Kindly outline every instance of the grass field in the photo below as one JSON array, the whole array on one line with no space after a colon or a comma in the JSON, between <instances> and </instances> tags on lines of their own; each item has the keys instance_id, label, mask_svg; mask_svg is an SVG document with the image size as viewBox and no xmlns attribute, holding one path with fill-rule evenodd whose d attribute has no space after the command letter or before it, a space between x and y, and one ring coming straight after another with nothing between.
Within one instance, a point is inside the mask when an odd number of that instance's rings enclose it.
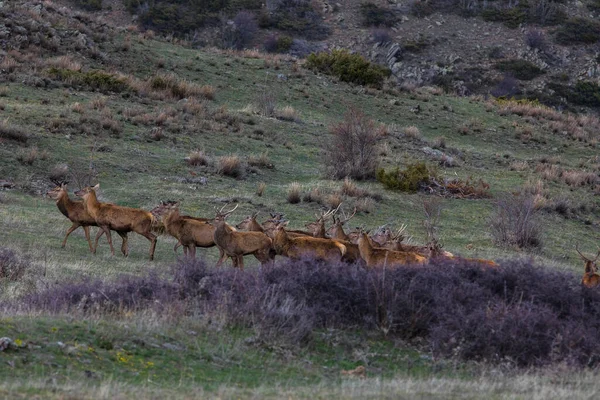
<instances>
[{"instance_id":1,"label":"grass field","mask_svg":"<svg viewBox=\"0 0 600 400\"><path fill-rule=\"evenodd\" d=\"M101 92L83 84L48 78L48 54L41 55L35 68L24 63L0 82L0 128L13 127L29 137L25 143L0 135L0 179L12 179L17 188L0 192L0 245L31 259L35 267L22 282L0 282L0 301L16 300L20 296L84 277L109 281L123 274L141 275L155 266L166 273L177 257L172 250L175 238L159 236L154 263L147 260L148 240L131 233L129 257L111 256L105 238L101 239L97 255L91 255L81 229L72 234L64 250L59 246L70 223L44 193L53 186L48 177L62 164L69 165L70 193L91 169L101 186L101 199L121 205L150 209L163 200L181 200L184 213L207 217L228 202L241 204L231 219L235 223L251 212L284 212L294 228L301 228L327 207L313 202L288 203L285 196L292 181L300 183L303 194L317 188L326 196L340 191L342 181L330 180L324 173L323 156L331 125L341 121L348 107L355 107L388 129L380 142L380 166L390 168L424 160L443 177L487 181L493 198L474 200L444 198L438 233L445 249L464 256L500 259L533 258L546 267L583 273L583 265L573 247L592 256L600 244L600 203L597 185L570 185L560 178L544 179L536 167L547 162L572 171L600 171L597 131L585 142L548 128L549 120L505 113L501 104L481 99L460 98L427 88L410 91L364 89L309 72L297 60L248 52L232 53L209 49L197 50L132 34L115 33L101 45L105 60L73 57L88 70L114 71L141 82L174 73L178 81L213 88L214 99L175 98L158 91ZM0 318L0 334L24 344L0 357L0 398L27 398L232 397L349 398L588 398L599 391L596 373L555 370L525 372L499 366L475 365L432 359L427 351L368 332L321 331L307 347L260 347L249 342L253 334L225 326L213 326L189 316L173 322L146 313L118 317L104 316L34 315L17 313ZM541 184L544 202L563 201L573 210L568 217L545 209L539 213L543 246L532 252L494 245L488 223L499 195ZM355 184L380 198L354 217L352 226L407 225L407 231L416 243L425 243L423 203L432 195L392 192L374 180ZM443 136L446 152L459 160L456 167L442 167L422 150ZM217 173L219 156L237 155L243 164L241 180ZM340 373L368 361L367 379L342 377ZM207 166L190 166L184 159L198 149L210 160ZM277 110L292 106L296 120L277 119ZM263 156L274 167L246 166L251 159ZM275 105L275 117L259 112L267 101ZM402 133L405 127L416 126L421 134L414 138ZM217 260L216 249L198 251L209 261ZM342 205L349 212L358 199L345 196ZM35 78L52 82L42 87L29 83ZM255 192L263 181L266 185L261 197ZM247 258L248 268L257 268L256 260Z\"/></svg>"}]
</instances>

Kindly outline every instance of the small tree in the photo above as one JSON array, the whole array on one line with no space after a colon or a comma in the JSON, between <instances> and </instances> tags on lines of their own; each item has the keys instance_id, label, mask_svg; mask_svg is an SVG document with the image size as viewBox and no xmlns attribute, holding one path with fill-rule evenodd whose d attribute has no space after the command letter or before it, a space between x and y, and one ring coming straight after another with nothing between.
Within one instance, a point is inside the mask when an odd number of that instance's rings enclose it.
<instances>
[{"instance_id":1,"label":"small tree","mask_svg":"<svg viewBox=\"0 0 600 400\"><path fill-rule=\"evenodd\" d=\"M379 126L358 109L352 107L346 114L343 121L330 127L331 136L325 147L326 156L325 163L329 174L336 179L342 179L348 177L359 180L374 178L377 167L377 143L382 134L383 127Z\"/></svg>"},{"instance_id":2,"label":"small tree","mask_svg":"<svg viewBox=\"0 0 600 400\"><path fill-rule=\"evenodd\" d=\"M537 216L538 208L536 208L534 197L525 193L519 193L515 195L505 195L500 197L496 202L496 212L490 217L489 226L495 242L501 246L510 247L514 246L524 249L541 248L542 244L541 237L541 231Z\"/></svg>"}]
</instances>

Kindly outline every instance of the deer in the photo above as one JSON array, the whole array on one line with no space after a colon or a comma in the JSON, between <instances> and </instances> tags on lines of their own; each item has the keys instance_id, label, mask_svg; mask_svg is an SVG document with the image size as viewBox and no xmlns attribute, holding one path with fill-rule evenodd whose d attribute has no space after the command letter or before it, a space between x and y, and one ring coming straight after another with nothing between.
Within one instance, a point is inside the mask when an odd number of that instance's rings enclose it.
<instances>
[{"instance_id":1,"label":"deer","mask_svg":"<svg viewBox=\"0 0 600 400\"><path fill-rule=\"evenodd\" d=\"M212 219L191 217L191 216L180 215L179 202L168 201L160 203L162 204L151 211L161 217L166 232L178 240L174 248L175 252L179 246L183 246L184 250L184 256L194 259L196 255L196 247L209 248L215 246L214 237L215 228ZM224 253L219 248L221 260L223 257Z\"/></svg>"},{"instance_id":2,"label":"deer","mask_svg":"<svg viewBox=\"0 0 600 400\"><path fill-rule=\"evenodd\" d=\"M427 262L427 258L415 252L411 252L395 251L377 247L374 247L373 244L365 231L362 231L359 236L358 242L358 246L361 258L364 260L369 269L381 267L395 267L401 265L424 264Z\"/></svg>"},{"instance_id":3,"label":"deer","mask_svg":"<svg viewBox=\"0 0 600 400\"><path fill-rule=\"evenodd\" d=\"M585 263L584 272L581 283L584 287L590 288L597 287L600 283L600 274L598 274L597 269L596 263L600 255L600 249L595 258L592 260L583 255L579 250L576 244L576 250L582 259Z\"/></svg>"},{"instance_id":4,"label":"deer","mask_svg":"<svg viewBox=\"0 0 600 400\"><path fill-rule=\"evenodd\" d=\"M89 246L90 252L95 253L95 248L92 246L89 226L97 226L95 220L87 213L81 200L73 200L69 197L67 189L67 183L63 182L46 193L48 196L56 201L56 204L60 212L72 222L72 226L67 231L61 246L61 248L65 248L67 240L70 234L78 228L82 226ZM123 241L121 250L125 255L127 251L127 238L126 233L118 232Z\"/></svg>"},{"instance_id":5,"label":"deer","mask_svg":"<svg viewBox=\"0 0 600 400\"><path fill-rule=\"evenodd\" d=\"M351 241L350 236L346 234L342 226L347 223L351 219L353 218L357 210L355 206L353 213L348 217L345 214L343 210L341 210L344 215L344 219L336 218L335 213L332 217L333 224L326 232L329 236L333 238L338 240Z\"/></svg>"},{"instance_id":6,"label":"deer","mask_svg":"<svg viewBox=\"0 0 600 400\"><path fill-rule=\"evenodd\" d=\"M320 260L331 261L340 261L346 253L347 249L345 245L336 240L320 238L316 238L308 236L298 236L294 237L289 235L285 228L289 221L280 221L275 228L273 234L273 246L277 254L294 259L299 259L305 256L310 256Z\"/></svg>"},{"instance_id":7,"label":"deer","mask_svg":"<svg viewBox=\"0 0 600 400\"><path fill-rule=\"evenodd\" d=\"M458 256L448 252L442 249L443 245L434 239L429 243L430 255L429 259L436 259L449 260L459 262L464 262L476 264L480 264L481 266L490 267L494 268L499 266L495 261L487 259L477 258L470 258Z\"/></svg>"},{"instance_id":8,"label":"deer","mask_svg":"<svg viewBox=\"0 0 600 400\"><path fill-rule=\"evenodd\" d=\"M313 237L320 238L327 238L325 226L325 221L331 216L336 213L341 205L341 202L336 209L332 209L326 212L323 212L319 215L315 215L317 219L313 222L306 224L305 226Z\"/></svg>"},{"instance_id":9,"label":"deer","mask_svg":"<svg viewBox=\"0 0 600 400\"><path fill-rule=\"evenodd\" d=\"M114 255L114 250L110 230L112 230L126 234L128 232L133 231L147 238L150 242L149 259L153 261L156 244L156 236L151 232L156 225L156 218L149 212L145 210L120 206L108 203L102 203L98 201L96 192L100 187L99 183L93 187L89 186L77 191L75 194L83 199L84 208L95 221L100 228L95 240L94 251L97 247L98 241L103 231L107 237L112 255ZM128 256L128 251L123 255Z\"/></svg>"},{"instance_id":10,"label":"deer","mask_svg":"<svg viewBox=\"0 0 600 400\"><path fill-rule=\"evenodd\" d=\"M279 224L284 218L284 213L270 213L271 217L262 223L263 232L273 239L274 237L274 232L276 228ZM300 230L290 230L286 229L286 233L291 237L300 237L304 236L313 237L313 235L311 232Z\"/></svg>"},{"instance_id":11,"label":"deer","mask_svg":"<svg viewBox=\"0 0 600 400\"><path fill-rule=\"evenodd\" d=\"M266 232L263 226L257 222L256 218L257 218L259 212L255 212L250 215L245 217L242 221L235 226L238 229L248 231L262 232L262 233Z\"/></svg>"},{"instance_id":12,"label":"deer","mask_svg":"<svg viewBox=\"0 0 600 400\"><path fill-rule=\"evenodd\" d=\"M223 209L228 205L223 206L216 214L214 220L214 226L215 228L213 237L215 243L223 253L216 265L221 265L226 255L232 258L234 267L239 267L242 271L244 268L243 256L252 254L264 265L274 260L271 250L273 241L264 232L250 231L238 231L226 223L226 218L238 208L239 204L231 210L223 213Z\"/></svg>"}]
</instances>

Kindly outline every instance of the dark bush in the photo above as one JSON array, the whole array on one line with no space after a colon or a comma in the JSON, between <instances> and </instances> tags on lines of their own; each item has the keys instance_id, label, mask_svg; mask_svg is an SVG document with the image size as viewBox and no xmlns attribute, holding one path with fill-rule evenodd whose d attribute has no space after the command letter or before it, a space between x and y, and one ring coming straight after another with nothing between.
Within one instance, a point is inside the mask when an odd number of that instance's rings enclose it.
<instances>
[{"instance_id":1,"label":"dark bush","mask_svg":"<svg viewBox=\"0 0 600 400\"><path fill-rule=\"evenodd\" d=\"M600 87L597 83L589 81L578 81L575 86L571 94L566 98L571 102L576 104L589 106L596 107L600 107Z\"/></svg>"},{"instance_id":2,"label":"dark bush","mask_svg":"<svg viewBox=\"0 0 600 400\"><path fill-rule=\"evenodd\" d=\"M71 3L75 5L75 6L88 11L98 11L102 9L102 0L70 0Z\"/></svg>"},{"instance_id":3,"label":"dark bush","mask_svg":"<svg viewBox=\"0 0 600 400\"><path fill-rule=\"evenodd\" d=\"M236 49L240 50L248 46L252 41L258 29L258 25L254 14L248 11L244 10L236 14L233 20L233 24L225 23L223 26L221 33L222 35L223 47Z\"/></svg>"},{"instance_id":4,"label":"dark bush","mask_svg":"<svg viewBox=\"0 0 600 400\"><path fill-rule=\"evenodd\" d=\"M362 21L363 25L368 27L372 26L379 27L381 26L386 27L391 27L396 23L398 19L394 13L387 9L380 7L374 3L366 2L360 5L360 12L362 17Z\"/></svg>"},{"instance_id":5,"label":"dark bush","mask_svg":"<svg viewBox=\"0 0 600 400\"><path fill-rule=\"evenodd\" d=\"M578 367L596 366L600 360L600 351L596 343L600 330L600 291L581 287L578 276L523 262L505 262L501 267L491 268L464 261L439 261L421 268L398 268L394 270L367 270L357 265L329 264L306 259L295 261L287 260L271 266L243 271L232 269L207 269L203 261L179 261L172 269L173 280L162 278L156 271L141 277L121 277L113 282L85 280L78 283L63 283L38 294L24 297L15 304L1 306L61 313L109 313L150 309L166 318L174 318L173 312L222 321L229 325L254 329L260 339L270 341L284 340L296 344L306 343L314 329L349 329L375 330L406 340L416 339L432 351L434 355L491 362L510 362L522 367L564 363Z\"/></svg>"},{"instance_id":6,"label":"dark bush","mask_svg":"<svg viewBox=\"0 0 600 400\"><path fill-rule=\"evenodd\" d=\"M538 29L531 29L526 32L525 37L525 43L530 47L534 49L544 50L547 46L546 39L544 32Z\"/></svg>"},{"instance_id":7,"label":"dark bush","mask_svg":"<svg viewBox=\"0 0 600 400\"><path fill-rule=\"evenodd\" d=\"M376 28L371 31L371 35L373 40L373 42L378 43L384 44L389 42L392 40L391 35L389 30L384 28Z\"/></svg>"},{"instance_id":8,"label":"dark bush","mask_svg":"<svg viewBox=\"0 0 600 400\"><path fill-rule=\"evenodd\" d=\"M563 23L561 27L557 31L555 37L556 43L564 45L597 43L600 39L600 23L593 20L581 17L575 17L577 18L572 18Z\"/></svg>"},{"instance_id":9,"label":"dark bush","mask_svg":"<svg viewBox=\"0 0 600 400\"><path fill-rule=\"evenodd\" d=\"M506 26L513 29L517 28L521 24L526 21L527 17L526 3L523 5L511 8L492 8L484 9L481 13L482 18L486 21L490 21L501 22Z\"/></svg>"},{"instance_id":10,"label":"dark bush","mask_svg":"<svg viewBox=\"0 0 600 400\"><path fill-rule=\"evenodd\" d=\"M518 80L511 75L507 73L503 78L490 92L493 96L498 97L512 97L520 93L519 84Z\"/></svg>"},{"instance_id":11,"label":"dark bush","mask_svg":"<svg viewBox=\"0 0 600 400\"><path fill-rule=\"evenodd\" d=\"M426 186L436 177L436 173L430 170L425 163L419 162L410 164L403 170L397 168L390 171L386 171L382 168L378 169L376 176L377 180L383 184L385 188L395 190L412 193L414 193Z\"/></svg>"},{"instance_id":12,"label":"dark bush","mask_svg":"<svg viewBox=\"0 0 600 400\"><path fill-rule=\"evenodd\" d=\"M338 77L340 80L361 85L368 85L380 88L383 84L383 82L391 73L390 69L373 64L360 55L351 53L346 50L333 50L331 53L325 52L310 54L307 59L306 67L317 71Z\"/></svg>"},{"instance_id":13,"label":"dark bush","mask_svg":"<svg viewBox=\"0 0 600 400\"><path fill-rule=\"evenodd\" d=\"M70 85L81 85L91 89L98 90L104 92L121 92L126 90L128 86L124 78L119 77L107 72L100 70L93 70L85 72L78 71L53 67L48 70L48 74L51 78L62 81Z\"/></svg>"},{"instance_id":14,"label":"dark bush","mask_svg":"<svg viewBox=\"0 0 600 400\"><path fill-rule=\"evenodd\" d=\"M361 111L352 107L345 115L343 121L330 127L331 138L326 142L324 162L329 175L337 179L342 179L348 177L360 180L374 178L377 166L377 144L381 134L381 129Z\"/></svg>"},{"instance_id":15,"label":"dark bush","mask_svg":"<svg viewBox=\"0 0 600 400\"><path fill-rule=\"evenodd\" d=\"M330 32L330 28L324 23L320 14L316 11L308 0L280 0L275 8L267 18L268 22L262 19L260 23L261 27L270 26L277 28L283 31L290 32L310 40L321 40L326 38Z\"/></svg>"},{"instance_id":16,"label":"dark bush","mask_svg":"<svg viewBox=\"0 0 600 400\"><path fill-rule=\"evenodd\" d=\"M294 41L292 37L285 35L280 35L274 34L267 37L264 42L263 45L266 51L270 53L285 53L289 51Z\"/></svg>"},{"instance_id":17,"label":"dark bush","mask_svg":"<svg viewBox=\"0 0 600 400\"><path fill-rule=\"evenodd\" d=\"M545 72L534 64L528 61L520 59L514 59L512 60L507 60L498 62L495 67L499 70L510 74L516 78L522 80L531 80L543 74Z\"/></svg>"},{"instance_id":18,"label":"dark bush","mask_svg":"<svg viewBox=\"0 0 600 400\"><path fill-rule=\"evenodd\" d=\"M14 250L0 246L0 282L5 281L9 282L13 281L17 281L23 277L28 269L32 266L30 260L19 255Z\"/></svg>"},{"instance_id":19,"label":"dark bush","mask_svg":"<svg viewBox=\"0 0 600 400\"><path fill-rule=\"evenodd\" d=\"M496 202L496 212L490 217L489 225L495 242L500 245L510 247L514 246L525 249L538 248L542 246L541 236L542 232L537 217L538 211L533 196L519 193L515 195L513 194L500 197Z\"/></svg>"}]
</instances>

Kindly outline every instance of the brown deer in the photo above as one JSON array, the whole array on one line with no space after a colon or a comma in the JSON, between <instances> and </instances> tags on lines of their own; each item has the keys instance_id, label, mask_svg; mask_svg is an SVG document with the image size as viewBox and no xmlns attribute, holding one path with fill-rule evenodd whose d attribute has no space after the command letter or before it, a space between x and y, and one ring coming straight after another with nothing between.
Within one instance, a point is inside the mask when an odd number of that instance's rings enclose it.
<instances>
[{"instance_id":1,"label":"brown deer","mask_svg":"<svg viewBox=\"0 0 600 400\"><path fill-rule=\"evenodd\" d=\"M314 238L327 238L325 226L325 221L337 211L341 205L340 203L336 209L332 209L326 212L322 212L320 215L316 215L316 221L308 223L305 226Z\"/></svg>"},{"instance_id":2,"label":"brown deer","mask_svg":"<svg viewBox=\"0 0 600 400\"><path fill-rule=\"evenodd\" d=\"M495 261L487 259L477 258L470 258L458 256L443 250L442 249L443 245L439 243L434 239L429 243L430 253L430 259L440 259L449 260L457 262L465 262L469 263L478 264L485 267L494 267L494 268L499 266Z\"/></svg>"},{"instance_id":3,"label":"brown deer","mask_svg":"<svg viewBox=\"0 0 600 400\"><path fill-rule=\"evenodd\" d=\"M223 212L223 207L217 212L214 221L214 242L225 255L232 258L234 267L238 267L243 270L244 266L243 255L253 254L263 265L274 260L270 251L272 247L272 239L262 232L252 231L246 231L244 232L236 230L226 223L226 218L238 208L237 204L233 209L227 212ZM223 254L216 265L220 265L224 259Z\"/></svg>"},{"instance_id":4,"label":"brown deer","mask_svg":"<svg viewBox=\"0 0 600 400\"><path fill-rule=\"evenodd\" d=\"M67 190L67 183L61 183L60 185L47 192L48 196L56 201L56 204L60 212L68 218L72 222L72 226L67 231L63 241L61 247L65 248L68 236L80 226L83 228L91 252L95 254L95 249L92 245L90 235L90 226L97 226L95 221L86 211L82 201L70 199ZM123 240L121 250L125 255L127 252L127 238L126 233L118 232Z\"/></svg>"},{"instance_id":5,"label":"brown deer","mask_svg":"<svg viewBox=\"0 0 600 400\"><path fill-rule=\"evenodd\" d=\"M258 212L256 212L251 215L244 217L246 218L236 225L237 230L238 229L248 231L260 232L264 233L265 231L264 227L260 224L258 223L256 219L258 215Z\"/></svg>"},{"instance_id":6,"label":"brown deer","mask_svg":"<svg viewBox=\"0 0 600 400\"><path fill-rule=\"evenodd\" d=\"M342 240L350 242L351 240L350 236L346 234L342 226L347 223L351 219L353 218L357 210L355 206L354 212L348 218L342 209L342 214L344 214L344 219L337 218L334 214L332 217L333 223L331 227L327 230L327 234L331 236L334 239L338 240Z\"/></svg>"},{"instance_id":7,"label":"brown deer","mask_svg":"<svg viewBox=\"0 0 600 400\"><path fill-rule=\"evenodd\" d=\"M184 249L184 254L186 257L195 258L196 252L196 247L209 248L215 246L214 237L215 228L212 219L201 218L197 218L180 214L179 206L179 202L162 202L160 206L151 211L161 217L166 232L177 239L178 243L174 246L174 252L181 245ZM220 259L222 259L224 254L220 248Z\"/></svg>"},{"instance_id":8,"label":"brown deer","mask_svg":"<svg viewBox=\"0 0 600 400\"><path fill-rule=\"evenodd\" d=\"M368 268L387 267L395 267L400 265L423 264L427 263L427 258L419 254L412 252L408 252L394 251L382 248L374 247L366 232L362 231L358 240L358 246L361 258L364 260Z\"/></svg>"},{"instance_id":9,"label":"brown deer","mask_svg":"<svg viewBox=\"0 0 600 400\"><path fill-rule=\"evenodd\" d=\"M274 231L273 246L277 254L294 259L298 259L305 256L313 257L317 259L329 261L340 261L342 257L346 254L347 249L345 245L336 240L303 236L291 237L284 228L289 221L279 222Z\"/></svg>"},{"instance_id":10,"label":"brown deer","mask_svg":"<svg viewBox=\"0 0 600 400\"><path fill-rule=\"evenodd\" d=\"M93 187L86 187L76 192L76 195L82 198L85 209L95 220L100 229L96 236L94 249L97 248L98 241L102 231L106 234L112 254L114 255L114 250L110 230L125 233L132 231L137 233L145 237L151 242L149 254L149 259L153 261L156 244L156 236L151 232L155 225L156 219L150 212L140 209L119 206L112 204L99 202L95 191L99 189L99 184Z\"/></svg>"},{"instance_id":11,"label":"brown deer","mask_svg":"<svg viewBox=\"0 0 600 400\"><path fill-rule=\"evenodd\" d=\"M578 246L576 246L576 250L579 254L582 259L585 263L584 272L581 283L586 287L591 288L595 287L600 285L600 274L598 274L597 269L596 262L600 256L600 249L595 258L592 260L586 257L579 251Z\"/></svg>"}]
</instances>

